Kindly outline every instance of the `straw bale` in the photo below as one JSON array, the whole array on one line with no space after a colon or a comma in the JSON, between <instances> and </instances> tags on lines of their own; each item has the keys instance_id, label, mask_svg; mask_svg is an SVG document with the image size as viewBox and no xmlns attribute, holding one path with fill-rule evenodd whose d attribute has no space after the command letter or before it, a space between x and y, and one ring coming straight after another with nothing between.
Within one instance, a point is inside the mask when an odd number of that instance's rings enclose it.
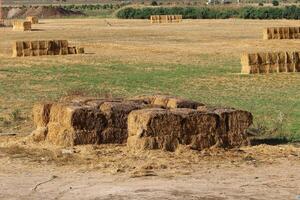
<instances>
[{"instance_id":1,"label":"straw bale","mask_svg":"<svg viewBox=\"0 0 300 200\"><path fill-rule=\"evenodd\" d=\"M47 126L48 123L50 118L50 112L52 105L52 103L36 103L33 107L32 114L33 112L33 121L36 127L43 127Z\"/></svg>"},{"instance_id":2,"label":"straw bale","mask_svg":"<svg viewBox=\"0 0 300 200\"><path fill-rule=\"evenodd\" d=\"M19 57L23 56L23 42L21 41L17 41L13 43L13 48L12 46L13 52L13 57Z\"/></svg>"},{"instance_id":3,"label":"straw bale","mask_svg":"<svg viewBox=\"0 0 300 200\"><path fill-rule=\"evenodd\" d=\"M68 146L84 144L99 144L101 139L99 134L106 128L107 122L104 114L97 109L93 107L87 106L76 106L57 103L52 106L50 114L50 120L48 124L48 129L47 140L52 143L59 145L63 145Z\"/></svg>"},{"instance_id":4,"label":"straw bale","mask_svg":"<svg viewBox=\"0 0 300 200\"><path fill-rule=\"evenodd\" d=\"M28 21L32 23L33 24L38 24L39 20L38 22L38 17L34 16L27 16L26 19L26 21Z\"/></svg>"},{"instance_id":5,"label":"straw bale","mask_svg":"<svg viewBox=\"0 0 300 200\"><path fill-rule=\"evenodd\" d=\"M221 134L220 134L223 146L228 147L232 147L239 146L248 143L246 130L252 125L253 121L253 117L251 113L246 111L231 109L218 108L213 110L213 112L219 115L221 120L220 126Z\"/></svg>"}]
</instances>

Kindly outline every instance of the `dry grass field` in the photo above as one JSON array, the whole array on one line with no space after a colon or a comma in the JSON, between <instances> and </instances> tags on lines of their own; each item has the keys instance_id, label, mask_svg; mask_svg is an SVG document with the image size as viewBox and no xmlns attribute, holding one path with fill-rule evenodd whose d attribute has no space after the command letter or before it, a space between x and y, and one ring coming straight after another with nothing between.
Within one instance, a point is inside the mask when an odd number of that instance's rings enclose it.
<instances>
[{"instance_id":1,"label":"dry grass field","mask_svg":"<svg viewBox=\"0 0 300 200\"><path fill-rule=\"evenodd\" d=\"M225 151L216 149L198 152L183 148L173 153L160 151L132 152L123 145L78 146L67 150L47 144L34 144L25 137L34 129L31 120L31 109L34 102L42 100L55 100L67 95L78 95L128 97L144 94L160 93L186 97L206 104L240 108L253 112L255 120L254 124L255 132L269 136L280 137L284 136L291 140L300 140L300 73L257 75L241 75L240 55L245 51L251 52L260 51L299 50L300 40L262 40L262 28L270 26L299 26L299 21L275 20L185 20L179 24L150 24L148 20L57 19L55 20L41 20L40 24L33 26L34 32L14 32L9 28L0 28L0 136L0 199L203 199L207 200L244 199L295 199L299 193L299 173L300 150L297 144L274 146L263 145ZM51 56L17 58L11 58L11 43L16 40L36 40L38 39L66 39L75 46L83 46L87 53L83 55ZM2 136L16 132L17 136Z\"/></svg>"}]
</instances>

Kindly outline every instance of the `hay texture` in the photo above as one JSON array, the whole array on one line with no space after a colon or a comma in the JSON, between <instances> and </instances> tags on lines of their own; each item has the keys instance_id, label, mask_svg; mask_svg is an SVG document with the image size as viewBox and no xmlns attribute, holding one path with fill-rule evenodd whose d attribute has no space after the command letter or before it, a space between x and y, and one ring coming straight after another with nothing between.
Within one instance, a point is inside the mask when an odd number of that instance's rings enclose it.
<instances>
[{"instance_id":1,"label":"hay texture","mask_svg":"<svg viewBox=\"0 0 300 200\"><path fill-rule=\"evenodd\" d=\"M252 123L252 115L245 115L227 111L226 113L221 112L205 112L194 109L181 108L169 109L151 108L131 112L128 118L128 137L127 144L129 148L141 150L148 149L162 149L174 152L179 144L188 145L193 149L200 150L214 146L232 147L241 145L246 143L247 139L245 131Z\"/></svg>"},{"instance_id":2,"label":"hay texture","mask_svg":"<svg viewBox=\"0 0 300 200\"><path fill-rule=\"evenodd\" d=\"M30 23L32 24L38 24L39 23L38 18L39 17L33 16L28 16L27 18L26 16L26 21L32 22Z\"/></svg>"},{"instance_id":3,"label":"hay texture","mask_svg":"<svg viewBox=\"0 0 300 200\"><path fill-rule=\"evenodd\" d=\"M40 40L36 41L18 41L14 42L12 47L13 53L12 57L21 57L34 56L55 55L60 55L77 54L76 47L70 47L68 46L68 41L66 40ZM70 53L70 48L73 50Z\"/></svg>"},{"instance_id":4,"label":"hay texture","mask_svg":"<svg viewBox=\"0 0 300 200\"><path fill-rule=\"evenodd\" d=\"M232 109L216 108L206 108L203 104L189 100L169 96L159 95L154 95L125 100L123 99L107 99L85 98L64 99L63 101L56 103L40 103L33 106L33 119L37 129L33 131L32 136L35 141L46 141L57 145L68 146L88 144L123 144L127 142L127 146L131 149L135 150L156 149L161 149L169 151L175 151L179 144L186 145L193 149L200 150L214 146L225 147L235 147L245 144L247 140L246 130L252 123L252 116L249 112Z\"/></svg>"},{"instance_id":5,"label":"hay texture","mask_svg":"<svg viewBox=\"0 0 300 200\"><path fill-rule=\"evenodd\" d=\"M150 22L153 23L178 23L182 21L182 15L151 15L150 18Z\"/></svg>"},{"instance_id":6,"label":"hay texture","mask_svg":"<svg viewBox=\"0 0 300 200\"><path fill-rule=\"evenodd\" d=\"M13 30L16 31L31 31L31 22L29 21L13 21Z\"/></svg>"},{"instance_id":7,"label":"hay texture","mask_svg":"<svg viewBox=\"0 0 300 200\"><path fill-rule=\"evenodd\" d=\"M241 60L242 68L241 73L248 74L257 74L287 72L300 72L300 61L299 52L265 52L261 53L244 53L241 58Z\"/></svg>"},{"instance_id":8,"label":"hay texture","mask_svg":"<svg viewBox=\"0 0 300 200\"><path fill-rule=\"evenodd\" d=\"M300 39L300 27L268 27L270 28L265 28L263 31L263 38L264 40L279 39Z\"/></svg>"}]
</instances>

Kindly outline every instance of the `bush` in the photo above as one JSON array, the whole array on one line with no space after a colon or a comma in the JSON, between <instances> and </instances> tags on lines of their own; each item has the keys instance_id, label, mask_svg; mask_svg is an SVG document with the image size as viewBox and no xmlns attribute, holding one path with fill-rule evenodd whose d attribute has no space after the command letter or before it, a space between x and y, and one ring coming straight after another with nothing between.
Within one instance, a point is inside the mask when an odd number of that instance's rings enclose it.
<instances>
[{"instance_id":1,"label":"bush","mask_svg":"<svg viewBox=\"0 0 300 200\"><path fill-rule=\"evenodd\" d=\"M272 0L272 5L274 6L278 6L279 5L279 1L277 0Z\"/></svg>"},{"instance_id":2,"label":"bush","mask_svg":"<svg viewBox=\"0 0 300 200\"><path fill-rule=\"evenodd\" d=\"M264 6L264 5L261 1L260 3L259 1L258 6Z\"/></svg>"},{"instance_id":3,"label":"bush","mask_svg":"<svg viewBox=\"0 0 300 200\"><path fill-rule=\"evenodd\" d=\"M294 6L288 6L286 7L280 7L276 8L272 7L253 7L231 8L223 8L197 7L151 7L137 8L127 7L118 11L117 16L118 18L129 19L148 19L152 15L182 15L184 19L226 19L231 18L254 19L300 19L300 7Z\"/></svg>"}]
</instances>

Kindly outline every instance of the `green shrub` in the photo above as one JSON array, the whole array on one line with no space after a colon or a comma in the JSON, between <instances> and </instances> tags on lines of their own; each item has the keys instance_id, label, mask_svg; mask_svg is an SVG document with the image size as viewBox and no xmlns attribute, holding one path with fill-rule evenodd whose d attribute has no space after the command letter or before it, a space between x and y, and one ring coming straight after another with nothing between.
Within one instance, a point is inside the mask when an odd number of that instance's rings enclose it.
<instances>
[{"instance_id":1,"label":"green shrub","mask_svg":"<svg viewBox=\"0 0 300 200\"><path fill-rule=\"evenodd\" d=\"M118 11L117 16L118 18L131 19L148 19L152 15L182 15L184 19L226 19L231 18L254 19L300 19L300 8L296 6L289 6L285 7L253 7L231 8L223 8L197 7L151 7L137 8L127 7Z\"/></svg>"},{"instance_id":2,"label":"green shrub","mask_svg":"<svg viewBox=\"0 0 300 200\"><path fill-rule=\"evenodd\" d=\"M278 6L279 5L279 1L277 0L272 0L272 5L274 6Z\"/></svg>"}]
</instances>

